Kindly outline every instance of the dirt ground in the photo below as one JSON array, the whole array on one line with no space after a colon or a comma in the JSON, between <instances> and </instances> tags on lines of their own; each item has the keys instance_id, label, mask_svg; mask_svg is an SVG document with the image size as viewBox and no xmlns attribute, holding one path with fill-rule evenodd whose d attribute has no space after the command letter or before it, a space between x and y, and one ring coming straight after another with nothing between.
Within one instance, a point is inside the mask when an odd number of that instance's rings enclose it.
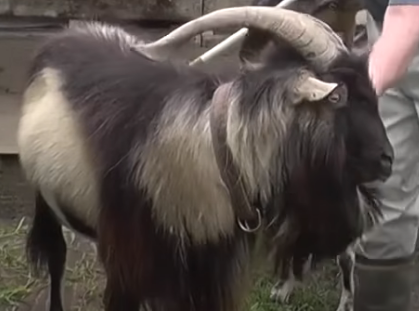
<instances>
[{"instance_id":1,"label":"dirt ground","mask_svg":"<svg viewBox=\"0 0 419 311\"><path fill-rule=\"evenodd\" d=\"M46 311L47 279L32 275L28 269L24 255L24 241L32 211L33 203L33 195L31 190L21 174L15 154L0 157L0 311ZM311 275L303 287L296 292L289 305L280 305L269 301L269 292L272 285L272 279L265 274L263 266L257 271L253 290L248 298L249 311L333 311L337 307L340 287L337 268L331 261ZM65 298L66 311L94 311L101 310L101 297L104 284L104 277L100 264L96 261L95 248L87 241L66 231L66 238L69 249L67 258ZM4 92L0 89L1 102L0 107L7 113L0 113L0 134L10 139L10 148L13 149L13 139L15 124L6 123L10 119L6 114L13 115L18 110L16 93L10 92ZM214 70L232 68L237 65L229 52L217 58L216 62L207 67ZM190 47L177 52L180 57L190 59L205 52L209 47L199 48L195 45L194 49ZM141 33L147 39L152 39L160 36L169 30L156 30ZM412 309L417 309L419 305L419 278L414 293L415 301ZM0 40L0 61L3 57L1 54L7 44ZM20 56L10 52L9 57L15 60ZM15 65L24 66L17 61ZM211 46L215 42L206 42ZM16 48L17 53L22 49Z\"/></svg>"}]
</instances>

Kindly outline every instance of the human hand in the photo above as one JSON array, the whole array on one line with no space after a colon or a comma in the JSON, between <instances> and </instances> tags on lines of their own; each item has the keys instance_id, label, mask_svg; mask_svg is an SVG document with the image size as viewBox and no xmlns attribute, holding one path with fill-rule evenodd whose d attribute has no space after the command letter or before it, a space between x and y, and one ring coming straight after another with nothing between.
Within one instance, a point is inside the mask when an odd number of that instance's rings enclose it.
<instances>
[{"instance_id":1,"label":"human hand","mask_svg":"<svg viewBox=\"0 0 419 311\"><path fill-rule=\"evenodd\" d=\"M397 47L398 39L394 38L380 37L373 46L369 58L368 70L370 78L377 95L378 96L382 95L383 92L394 84L406 71L409 64L410 58L401 59L396 55L399 54Z\"/></svg>"},{"instance_id":2,"label":"human hand","mask_svg":"<svg viewBox=\"0 0 419 311\"><path fill-rule=\"evenodd\" d=\"M392 5L387 8L383 26L382 35L373 46L369 58L369 75L378 97L388 88L394 86L407 70L419 43L419 5Z\"/></svg>"}]
</instances>

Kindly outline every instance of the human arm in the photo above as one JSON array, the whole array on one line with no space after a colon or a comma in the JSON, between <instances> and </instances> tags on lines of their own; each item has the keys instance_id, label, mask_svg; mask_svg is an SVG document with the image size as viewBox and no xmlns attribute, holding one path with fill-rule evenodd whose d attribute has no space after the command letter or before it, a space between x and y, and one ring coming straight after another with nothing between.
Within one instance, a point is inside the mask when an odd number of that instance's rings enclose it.
<instances>
[{"instance_id":1,"label":"human arm","mask_svg":"<svg viewBox=\"0 0 419 311\"><path fill-rule=\"evenodd\" d=\"M371 79L378 95L380 95L388 88L394 85L402 76L406 71L419 45L419 0L390 0L385 14L382 32L380 37L373 46L370 56L369 71Z\"/></svg>"}]
</instances>

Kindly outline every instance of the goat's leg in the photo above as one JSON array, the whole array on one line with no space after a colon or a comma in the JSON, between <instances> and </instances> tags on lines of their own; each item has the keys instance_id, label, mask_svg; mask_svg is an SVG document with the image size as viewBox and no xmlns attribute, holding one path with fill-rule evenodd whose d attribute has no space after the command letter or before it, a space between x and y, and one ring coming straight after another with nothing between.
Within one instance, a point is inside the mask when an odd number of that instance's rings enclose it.
<instances>
[{"instance_id":1,"label":"goat's leg","mask_svg":"<svg viewBox=\"0 0 419 311\"><path fill-rule=\"evenodd\" d=\"M295 277L298 282L302 282L305 275L309 273L311 266L311 255L309 256L294 257L293 262L293 273Z\"/></svg>"},{"instance_id":2,"label":"goat's leg","mask_svg":"<svg viewBox=\"0 0 419 311\"><path fill-rule=\"evenodd\" d=\"M127 289L123 289L121 285L119 284L119 280L117 281L111 276L108 275L106 286L104 294L104 299L105 311L122 311L120 310L129 311L138 311L140 308L140 302L138 298L133 293L129 293ZM140 310L148 310L144 308Z\"/></svg>"},{"instance_id":3,"label":"goat's leg","mask_svg":"<svg viewBox=\"0 0 419 311\"><path fill-rule=\"evenodd\" d=\"M298 282L302 282L304 275L308 273L310 269L311 265L311 260L310 256L304 256L300 257L293 257L291 261L288 261L281 266L281 272L279 281L275 284L271 290L271 299L275 301L279 300L283 303L288 303L289 298L296 286Z\"/></svg>"},{"instance_id":4,"label":"goat's leg","mask_svg":"<svg viewBox=\"0 0 419 311\"><path fill-rule=\"evenodd\" d=\"M104 310L107 311L137 311L141 308L140 293L142 290L141 281L136 284L133 282L133 278L124 277L124 273L120 270L121 264L126 263L126 268L131 271L132 274L135 278L135 270L130 263L123 261L123 258L120 258L120 251L115 247L105 244L99 239L98 249L100 258L103 263L106 275L106 285L103 298Z\"/></svg>"},{"instance_id":5,"label":"goat's leg","mask_svg":"<svg viewBox=\"0 0 419 311\"><path fill-rule=\"evenodd\" d=\"M49 306L49 311L63 311L62 298L62 280L63 280L67 249L61 226L50 208L40 193L36 192L35 212L31 228L26 243L26 248L28 259L36 272L39 272L47 266L49 271L50 283Z\"/></svg>"},{"instance_id":6,"label":"goat's leg","mask_svg":"<svg viewBox=\"0 0 419 311\"><path fill-rule=\"evenodd\" d=\"M106 276L106 284L103 299L104 311L139 311L144 298L142 297L150 284L145 284L145 279L150 280L148 276L144 277L145 273L142 266L145 260L141 260L136 251L132 237L141 237L141 234L129 230L132 226L123 223L123 218L110 218L115 216L109 213L109 210L104 209L100 218L100 223L98 233L98 254L104 268ZM143 245L140 240L138 248L142 251L141 246Z\"/></svg>"},{"instance_id":7,"label":"goat's leg","mask_svg":"<svg viewBox=\"0 0 419 311\"><path fill-rule=\"evenodd\" d=\"M289 298L293 291L295 286L295 277L293 271L293 259L287 260L282 263L280 270L279 280L276 283L272 288L270 298L275 301L280 301L283 303L288 303Z\"/></svg>"},{"instance_id":8,"label":"goat's leg","mask_svg":"<svg viewBox=\"0 0 419 311\"><path fill-rule=\"evenodd\" d=\"M346 251L338 256L337 259L338 264L341 271L341 295L339 305L337 311L353 311L353 306L354 284L354 275L355 255L352 249L348 248Z\"/></svg>"}]
</instances>

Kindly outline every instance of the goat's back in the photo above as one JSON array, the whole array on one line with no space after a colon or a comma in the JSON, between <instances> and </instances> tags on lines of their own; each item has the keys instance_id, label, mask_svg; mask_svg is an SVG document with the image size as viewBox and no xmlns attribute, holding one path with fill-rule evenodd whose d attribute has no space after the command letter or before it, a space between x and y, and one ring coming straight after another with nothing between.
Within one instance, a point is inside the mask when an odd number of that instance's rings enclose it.
<instances>
[{"instance_id":1,"label":"goat's back","mask_svg":"<svg viewBox=\"0 0 419 311\"><path fill-rule=\"evenodd\" d=\"M79 27L70 28L46 42L34 58L30 72L30 83L24 95L22 115L18 132L18 142L21 162L28 179L40 188L50 205L55 206L58 214L65 208L92 229L97 225L99 196L106 192L103 179L108 178L113 185L112 191L121 184L137 185L146 188L154 199L155 209L161 208L168 226L184 226L178 220L184 209L190 219L188 231L202 233L202 238L209 234L219 234L211 228L225 221L228 228L233 216L226 193L220 194L220 189L213 186L220 181L213 154L208 121L209 103L218 82L211 75L186 67L152 61L133 49L136 43L135 38L119 29L94 23ZM196 220L202 210L206 211L207 228ZM173 217L163 208L170 202L173 206ZM160 195L162 186L166 195ZM109 177L114 171L117 176ZM217 204L219 208L209 208Z\"/></svg>"}]
</instances>

